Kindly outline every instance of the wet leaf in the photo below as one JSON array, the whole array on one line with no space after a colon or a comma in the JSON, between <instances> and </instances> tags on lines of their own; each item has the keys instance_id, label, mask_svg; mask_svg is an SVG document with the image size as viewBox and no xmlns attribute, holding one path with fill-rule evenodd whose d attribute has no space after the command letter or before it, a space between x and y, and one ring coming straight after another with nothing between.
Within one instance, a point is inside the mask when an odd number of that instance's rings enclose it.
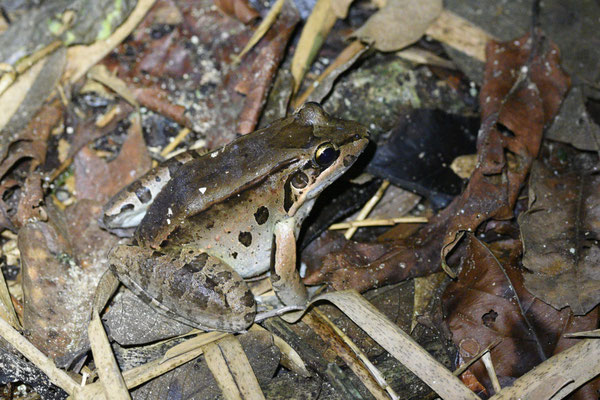
<instances>
[{"instance_id":1,"label":"wet leaf","mask_svg":"<svg viewBox=\"0 0 600 400\"><path fill-rule=\"evenodd\" d=\"M525 285L537 297L559 310L569 305L576 315L586 314L600 302L600 275L597 268L600 263L600 190L600 174L598 174L598 157L592 153L576 152L565 150L559 150L560 161L536 161L532 169L529 190L529 210L520 216L519 220L524 249L523 264L531 273L525 275Z\"/></svg>"},{"instance_id":2,"label":"wet leaf","mask_svg":"<svg viewBox=\"0 0 600 400\"><path fill-rule=\"evenodd\" d=\"M519 241L496 242L493 247L494 253L471 234L467 238L466 252L458 279L449 285L443 297L443 302L448 325L453 334L453 340L464 360L468 361L480 351L500 339L500 343L491 350L491 357L501 385L508 386L516 378L527 372L536 365L560 351L579 342L562 337L563 333L574 332L586 327L596 326L598 313L594 311L585 317L575 317L568 308L561 311L555 310L529 293L523 285L523 270L518 266L521 253L521 245ZM486 371L480 360L469 368L489 391L493 391Z\"/></svg>"},{"instance_id":3,"label":"wet leaf","mask_svg":"<svg viewBox=\"0 0 600 400\"><path fill-rule=\"evenodd\" d=\"M388 0L382 9L369 18L366 23L352 35L367 43L372 43L375 48L381 51L397 51L419 40L429 26L440 14L443 8L443 4L441 0Z\"/></svg>"}]
</instances>

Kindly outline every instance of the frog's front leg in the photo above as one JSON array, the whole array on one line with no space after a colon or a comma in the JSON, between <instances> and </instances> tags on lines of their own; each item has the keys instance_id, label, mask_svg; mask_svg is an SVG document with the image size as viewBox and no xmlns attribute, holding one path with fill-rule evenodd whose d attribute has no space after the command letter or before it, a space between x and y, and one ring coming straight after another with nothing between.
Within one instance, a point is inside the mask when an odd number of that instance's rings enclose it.
<instances>
[{"instance_id":1,"label":"frog's front leg","mask_svg":"<svg viewBox=\"0 0 600 400\"><path fill-rule=\"evenodd\" d=\"M275 231L274 256L271 271L271 280L273 288L279 299L287 306L305 306L308 297L306 288L300 278L296 265L296 251L295 222L295 218L288 218L276 224Z\"/></svg>"},{"instance_id":2,"label":"frog's front leg","mask_svg":"<svg viewBox=\"0 0 600 400\"><path fill-rule=\"evenodd\" d=\"M184 248L163 253L142 247L121 245L113 249L109 256L110 268L126 286L145 302L160 312L183 323L205 330L218 330L236 332L243 331L253 323L256 313L255 300L247 285L237 272L219 259L197 249Z\"/></svg>"}]
</instances>

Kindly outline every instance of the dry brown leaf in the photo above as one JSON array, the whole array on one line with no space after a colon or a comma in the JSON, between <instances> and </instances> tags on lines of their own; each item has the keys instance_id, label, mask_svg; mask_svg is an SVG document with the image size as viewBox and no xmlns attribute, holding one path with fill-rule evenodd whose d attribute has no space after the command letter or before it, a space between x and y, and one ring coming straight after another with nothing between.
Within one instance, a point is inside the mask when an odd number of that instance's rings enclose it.
<instances>
[{"instance_id":1,"label":"dry brown leaf","mask_svg":"<svg viewBox=\"0 0 600 400\"><path fill-rule=\"evenodd\" d=\"M493 37L478 26L450 11L445 9L441 13L439 17L427 28L425 33L433 38L454 48L480 61L484 62L486 58L486 45L489 41L494 39Z\"/></svg>"},{"instance_id":2,"label":"dry brown leaf","mask_svg":"<svg viewBox=\"0 0 600 400\"><path fill-rule=\"evenodd\" d=\"M441 0L389 0L383 8L369 18L365 24L352 35L367 43L372 43L375 48L381 51L397 51L419 40L423 35L432 22L436 20L442 11L443 5Z\"/></svg>"},{"instance_id":3,"label":"dry brown leaf","mask_svg":"<svg viewBox=\"0 0 600 400\"><path fill-rule=\"evenodd\" d=\"M525 275L525 285L534 295L559 310L568 305L576 315L586 314L600 302L600 275L598 271L600 263L600 245L598 241L600 237L600 176L598 172L598 157L591 153L570 151L566 149L552 162L535 161L531 174L529 190L529 210L519 217L524 250L523 265L533 273Z\"/></svg>"},{"instance_id":4,"label":"dry brown leaf","mask_svg":"<svg viewBox=\"0 0 600 400\"><path fill-rule=\"evenodd\" d=\"M248 42L243 49L236 58L236 61L239 62L241 58L259 42L260 40L270 28L272 26L279 15L286 0L277 0L273 5L265 17L257 28Z\"/></svg>"},{"instance_id":5,"label":"dry brown leaf","mask_svg":"<svg viewBox=\"0 0 600 400\"><path fill-rule=\"evenodd\" d=\"M214 0L215 5L222 11L226 14L239 20L244 24L248 24L260 16L260 15L252 6L247 0Z\"/></svg>"},{"instance_id":6,"label":"dry brown leaf","mask_svg":"<svg viewBox=\"0 0 600 400\"><path fill-rule=\"evenodd\" d=\"M337 18L331 7L331 0L317 0L309 17L304 26L292 60L291 70L294 81L294 92L297 92L301 84L303 78L311 63L321 47L326 37L332 28Z\"/></svg>"}]
</instances>

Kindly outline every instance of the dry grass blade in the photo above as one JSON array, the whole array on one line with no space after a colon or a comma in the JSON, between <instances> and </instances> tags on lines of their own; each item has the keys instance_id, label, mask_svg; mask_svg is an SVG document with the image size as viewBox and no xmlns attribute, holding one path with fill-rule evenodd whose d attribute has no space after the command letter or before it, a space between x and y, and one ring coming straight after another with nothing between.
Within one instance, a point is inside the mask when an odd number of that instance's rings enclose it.
<instances>
[{"instance_id":1,"label":"dry grass blade","mask_svg":"<svg viewBox=\"0 0 600 400\"><path fill-rule=\"evenodd\" d=\"M0 118L0 130L2 130L17 110L25 98L31 87L42 70L47 60L44 59L37 62L34 66L18 77L16 81L0 96Z\"/></svg>"},{"instance_id":2,"label":"dry grass blade","mask_svg":"<svg viewBox=\"0 0 600 400\"><path fill-rule=\"evenodd\" d=\"M321 75L295 100L294 107L299 107L304 103L308 101L314 101L319 102L330 92L334 82L340 74L347 70L368 48L359 41L354 41L344 49Z\"/></svg>"},{"instance_id":3,"label":"dry grass blade","mask_svg":"<svg viewBox=\"0 0 600 400\"><path fill-rule=\"evenodd\" d=\"M484 364L489 377L492 383L493 388L496 393L500 392L502 388L501 387L491 359L491 356L489 352L487 352L482 355L482 361Z\"/></svg>"},{"instance_id":4,"label":"dry grass blade","mask_svg":"<svg viewBox=\"0 0 600 400\"><path fill-rule=\"evenodd\" d=\"M428 65L450 69L456 69L456 65L450 60L441 57L430 51L423 49L412 47L399 51L395 54L401 58L419 65Z\"/></svg>"},{"instance_id":5,"label":"dry grass blade","mask_svg":"<svg viewBox=\"0 0 600 400\"><path fill-rule=\"evenodd\" d=\"M105 65L99 64L91 68L87 76L91 79L103 84L115 92L133 106L138 108L139 106L135 96L128 87L126 83L114 75L111 74Z\"/></svg>"},{"instance_id":6,"label":"dry grass blade","mask_svg":"<svg viewBox=\"0 0 600 400\"><path fill-rule=\"evenodd\" d=\"M402 223L427 223L428 219L425 217L397 217L399 218L383 219L372 219L358 220L333 224L327 229L331 230L338 230L351 228L394 225Z\"/></svg>"},{"instance_id":7,"label":"dry grass blade","mask_svg":"<svg viewBox=\"0 0 600 400\"><path fill-rule=\"evenodd\" d=\"M463 364L452 373L456 376L460 376L463 373L473 364L479 360L482 356L503 341L499 339L490 344L484 349L482 350L471 359L467 362Z\"/></svg>"},{"instance_id":8,"label":"dry grass blade","mask_svg":"<svg viewBox=\"0 0 600 400\"><path fill-rule=\"evenodd\" d=\"M80 385L72 379L67 373L57 368L52 360L47 357L14 329L4 319L0 318L0 336L14 347L48 376L51 382L64 390L69 394L74 394L78 387Z\"/></svg>"},{"instance_id":9,"label":"dry grass blade","mask_svg":"<svg viewBox=\"0 0 600 400\"><path fill-rule=\"evenodd\" d=\"M11 299L10 293L4 277L4 274L0 273L0 319L3 319L9 323L13 328L18 329L22 329L19 321Z\"/></svg>"},{"instance_id":10,"label":"dry grass blade","mask_svg":"<svg viewBox=\"0 0 600 400\"><path fill-rule=\"evenodd\" d=\"M161 364L169 360L182 356L182 355L191 351L194 351L210 343L221 339L228 335L227 333L219 332L206 332L199 335L175 346L168 350L163 357L160 362Z\"/></svg>"},{"instance_id":11,"label":"dry grass blade","mask_svg":"<svg viewBox=\"0 0 600 400\"><path fill-rule=\"evenodd\" d=\"M552 385L560 376L565 383L553 396L552 400L559 400L565 397L589 380L600 374L600 340L592 339L586 339L547 360L513 382L512 386L505 388L500 392L489 399L494 400L522 398L540 398L531 396L545 385Z\"/></svg>"},{"instance_id":12,"label":"dry grass blade","mask_svg":"<svg viewBox=\"0 0 600 400\"><path fill-rule=\"evenodd\" d=\"M155 0L139 0L126 21L117 28L110 37L96 42L88 46L82 45L69 47L67 54L67 64L61 82L69 81L73 83L80 79L92 66L96 64L127 37L140 22L155 2Z\"/></svg>"},{"instance_id":13,"label":"dry grass blade","mask_svg":"<svg viewBox=\"0 0 600 400\"><path fill-rule=\"evenodd\" d=\"M296 49L292 60L291 71L294 81L294 92L298 91L305 73L308 69L314 58L337 19L331 7L331 0L317 0L317 1L311 13L304 26Z\"/></svg>"},{"instance_id":14,"label":"dry grass blade","mask_svg":"<svg viewBox=\"0 0 600 400\"><path fill-rule=\"evenodd\" d=\"M363 383L376 399L386 400L389 398L398 399L398 396L388 384L378 369L372 364L368 358L349 337L345 334L325 315L315 308L305 315L302 321L306 323L336 350L336 355L340 356Z\"/></svg>"},{"instance_id":15,"label":"dry grass blade","mask_svg":"<svg viewBox=\"0 0 600 400\"><path fill-rule=\"evenodd\" d=\"M163 157L167 158L167 157L185 138L192 131L188 128L184 128L179 131L179 132L175 138L168 145L164 147L160 154Z\"/></svg>"},{"instance_id":16,"label":"dry grass blade","mask_svg":"<svg viewBox=\"0 0 600 400\"><path fill-rule=\"evenodd\" d=\"M113 355L111 347L97 312L93 312L93 316L88 328L88 335L100 382L103 387L106 399L124 400L131 399L130 395L120 370Z\"/></svg>"},{"instance_id":17,"label":"dry grass blade","mask_svg":"<svg viewBox=\"0 0 600 400\"><path fill-rule=\"evenodd\" d=\"M298 353L286 342L279 336L269 332L272 335L274 344L278 347L281 352L282 357L280 361L283 366L304 377L311 376L304 362ZM267 330L261 326L255 323L250 327L249 331L266 332Z\"/></svg>"},{"instance_id":18,"label":"dry grass blade","mask_svg":"<svg viewBox=\"0 0 600 400\"><path fill-rule=\"evenodd\" d=\"M263 20L259 25L250 39L240 54L234 57L234 62L239 63L242 57L256 45L269 29L273 24L280 13L286 0L277 0L273 5Z\"/></svg>"},{"instance_id":19,"label":"dry grass blade","mask_svg":"<svg viewBox=\"0 0 600 400\"><path fill-rule=\"evenodd\" d=\"M480 61L485 61L485 49L486 43L494 38L482 29L463 18L447 10L443 10L439 17L426 29L426 34L437 40L450 46Z\"/></svg>"},{"instance_id":20,"label":"dry grass blade","mask_svg":"<svg viewBox=\"0 0 600 400\"><path fill-rule=\"evenodd\" d=\"M361 221L365 219L382 197L390 183L388 180L384 180L380 187L370 200L365 204L359 213L357 217L357 221ZM347 230L344 235L346 239L350 239L356 231L357 229L356 227L352 227Z\"/></svg>"},{"instance_id":21,"label":"dry grass blade","mask_svg":"<svg viewBox=\"0 0 600 400\"><path fill-rule=\"evenodd\" d=\"M228 400L238 399L259 400L265 398L262 392L246 356L238 340L233 335L229 335L219 341L211 343L204 348L206 362L223 394L224 398Z\"/></svg>"},{"instance_id":22,"label":"dry grass blade","mask_svg":"<svg viewBox=\"0 0 600 400\"><path fill-rule=\"evenodd\" d=\"M589 331L570 333L566 334L563 336L569 338L580 337L585 337L596 338L600 337L600 328L596 330Z\"/></svg>"},{"instance_id":23,"label":"dry grass blade","mask_svg":"<svg viewBox=\"0 0 600 400\"><path fill-rule=\"evenodd\" d=\"M436 360L407 334L385 316L355 290L325 293L314 299L311 303L322 300L327 300L335 305L380 345L414 373L439 395L442 399L469 399L476 400L480 398L463 385L461 381Z\"/></svg>"}]
</instances>

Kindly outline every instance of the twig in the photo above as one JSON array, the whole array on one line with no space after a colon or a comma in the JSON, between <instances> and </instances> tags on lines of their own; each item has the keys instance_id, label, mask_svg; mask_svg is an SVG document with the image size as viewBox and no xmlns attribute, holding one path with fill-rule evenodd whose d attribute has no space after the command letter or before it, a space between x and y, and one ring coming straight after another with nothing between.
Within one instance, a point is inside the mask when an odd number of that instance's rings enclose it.
<instances>
[{"instance_id":1,"label":"twig","mask_svg":"<svg viewBox=\"0 0 600 400\"><path fill-rule=\"evenodd\" d=\"M14 347L48 376L51 382L64 390L71 395L77 390L79 384L65 372L57 368L52 360L47 357L32 344L21 335L3 319L0 317L0 336Z\"/></svg>"},{"instance_id":2,"label":"twig","mask_svg":"<svg viewBox=\"0 0 600 400\"><path fill-rule=\"evenodd\" d=\"M99 317L98 313L94 310L92 319L88 327L88 335L92 352L100 381L103 387L106 399L127 400L131 399L130 395L114 356L105 331Z\"/></svg>"},{"instance_id":3,"label":"twig","mask_svg":"<svg viewBox=\"0 0 600 400\"><path fill-rule=\"evenodd\" d=\"M333 224L327 229L331 230L338 230L351 228L378 226L386 226L393 225L401 223L427 223L428 219L425 217L396 217L398 218L380 219L367 219L360 221L357 220L353 221L339 223Z\"/></svg>"},{"instance_id":4,"label":"twig","mask_svg":"<svg viewBox=\"0 0 600 400\"><path fill-rule=\"evenodd\" d=\"M490 379L495 392L499 393L502 389L498 380L496 372L492 362L490 352L485 352L482 356L482 361L484 364L487 372Z\"/></svg>"},{"instance_id":5,"label":"twig","mask_svg":"<svg viewBox=\"0 0 600 400\"><path fill-rule=\"evenodd\" d=\"M359 213L357 217L357 221L361 221L365 219L382 197L385 191L390 183L388 180L384 180L379 188L373 197L367 202ZM357 229L356 227L352 227L347 230L344 235L346 239L350 240Z\"/></svg>"}]
</instances>

